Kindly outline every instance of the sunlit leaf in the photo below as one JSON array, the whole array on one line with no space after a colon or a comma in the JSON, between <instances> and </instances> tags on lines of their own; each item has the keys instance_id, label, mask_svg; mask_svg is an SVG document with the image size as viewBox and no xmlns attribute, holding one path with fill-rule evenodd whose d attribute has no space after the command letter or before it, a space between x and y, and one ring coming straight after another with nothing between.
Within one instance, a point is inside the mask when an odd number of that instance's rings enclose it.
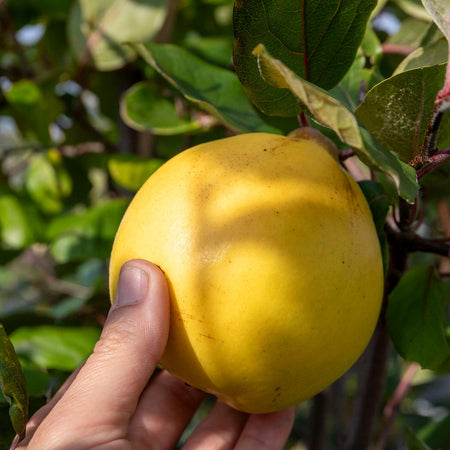
<instances>
[{"instance_id":1,"label":"sunlit leaf","mask_svg":"<svg viewBox=\"0 0 450 450\"><path fill-rule=\"evenodd\" d=\"M0 193L0 241L6 248L13 249L21 249L32 243L36 237L40 224L36 214L33 214L29 205L19 199L16 195Z\"/></svg>"},{"instance_id":2,"label":"sunlit leaf","mask_svg":"<svg viewBox=\"0 0 450 450\"><path fill-rule=\"evenodd\" d=\"M91 354L95 344L100 336L100 330L92 327L69 327L47 326L39 326L37 327L23 327L19 328L12 333L10 338L19 356L47 369L56 369L68 371L73 371Z\"/></svg>"},{"instance_id":3,"label":"sunlit leaf","mask_svg":"<svg viewBox=\"0 0 450 450\"><path fill-rule=\"evenodd\" d=\"M422 0L422 3L428 13L447 39L450 45L450 0Z\"/></svg>"},{"instance_id":4,"label":"sunlit leaf","mask_svg":"<svg viewBox=\"0 0 450 450\"><path fill-rule=\"evenodd\" d=\"M303 108L307 108L317 122L321 125L333 130L342 141L354 149L362 160L367 164L390 175L394 181L400 194L405 198L412 201L417 194L418 186L416 182L414 169L399 161L396 155L379 146L367 131L359 127L355 116L341 103L326 92L298 77L280 61L271 57L261 45L253 50L258 59L258 63L261 74L268 84L287 89L294 94Z\"/></svg>"},{"instance_id":5,"label":"sunlit leaf","mask_svg":"<svg viewBox=\"0 0 450 450\"><path fill-rule=\"evenodd\" d=\"M49 152L46 154L37 154L33 156L28 168L25 181L27 190L30 196L42 211L49 214L56 214L62 211L64 207L64 200L72 193L73 182L67 171L62 164L57 152Z\"/></svg>"},{"instance_id":6,"label":"sunlit leaf","mask_svg":"<svg viewBox=\"0 0 450 450\"><path fill-rule=\"evenodd\" d=\"M71 11L68 25L70 42L81 64L85 64L92 59L98 70L114 70L122 67L135 57L135 52L130 46L124 45L128 42L150 41L160 29L164 22L167 12L167 0L142 0L138 1L128 0L76 0Z\"/></svg>"},{"instance_id":7,"label":"sunlit leaf","mask_svg":"<svg viewBox=\"0 0 450 450\"><path fill-rule=\"evenodd\" d=\"M185 97L203 109L217 117L232 129L244 132L267 132L280 133L281 131L274 127L269 125L262 119L245 94L239 80L233 72L205 62L184 49L175 45L168 44L164 45L151 44L136 46L141 56L173 85L182 92Z\"/></svg>"},{"instance_id":8,"label":"sunlit leaf","mask_svg":"<svg viewBox=\"0 0 450 450\"><path fill-rule=\"evenodd\" d=\"M403 161L410 162L421 150L425 134L432 112L437 93L444 83L446 65L439 65L410 70L398 74L380 83L368 92L364 100L359 106L355 113L358 118L377 140L386 148L399 154ZM438 147L450 144L450 116L446 116L443 120L437 142Z\"/></svg>"},{"instance_id":9,"label":"sunlit leaf","mask_svg":"<svg viewBox=\"0 0 450 450\"><path fill-rule=\"evenodd\" d=\"M131 191L136 192L153 172L159 168L164 162L164 160L156 158L146 159L141 158L135 155L119 154L115 154L110 157L108 161L108 169L113 179L122 186Z\"/></svg>"},{"instance_id":10,"label":"sunlit leaf","mask_svg":"<svg viewBox=\"0 0 450 450\"><path fill-rule=\"evenodd\" d=\"M267 115L294 116L298 114L300 109L293 95L288 91L267 84L260 75L256 59L252 55L253 48L262 43L274 58L279 59L298 76L325 89L330 89L340 81L350 67L363 37L370 14L377 2L372 0L336 0L299 2L294 0L257 1L253 0L239 0L235 2L234 21L235 38L234 47L234 67L249 97Z\"/></svg>"},{"instance_id":11,"label":"sunlit leaf","mask_svg":"<svg viewBox=\"0 0 450 450\"><path fill-rule=\"evenodd\" d=\"M25 427L28 419L28 397L26 381L20 364L13 346L6 333L3 326L0 323L0 387L4 396L10 405L9 412L10 419L13 426L14 430L19 436L23 437L25 431Z\"/></svg>"},{"instance_id":12,"label":"sunlit leaf","mask_svg":"<svg viewBox=\"0 0 450 450\"><path fill-rule=\"evenodd\" d=\"M420 47L406 57L395 70L394 75L407 70L446 63L448 58L448 44L445 38L443 36L424 47Z\"/></svg>"},{"instance_id":13,"label":"sunlit leaf","mask_svg":"<svg viewBox=\"0 0 450 450\"><path fill-rule=\"evenodd\" d=\"M450 347L447 341L445 330L446 318L445 305L448 298L448 289L444 282L437 275L432 267L416 266L408 271L402 278L398 285L390 294L386 317L389 330L396 349L402 357L410 361L416 361L424 368L433 369L439 367L450 354Z\"/></svg>"},{"instance_id":14,"label":"sunlit leaf","mask_svg":"<svg viewBox=\"0 0 450 450\"><path fill-rule=\"evenodd\" d=\"M132 86L121 99L121 114L124 121L131 127L140 131L145 130L157 135L168 135L181 134L198 130L202 128L202 124L198 121L192 120L186 117L180 117L177 111L173 100L162 96L153 84L148 82L139 82Z\"/></svg>"}]
</instances>

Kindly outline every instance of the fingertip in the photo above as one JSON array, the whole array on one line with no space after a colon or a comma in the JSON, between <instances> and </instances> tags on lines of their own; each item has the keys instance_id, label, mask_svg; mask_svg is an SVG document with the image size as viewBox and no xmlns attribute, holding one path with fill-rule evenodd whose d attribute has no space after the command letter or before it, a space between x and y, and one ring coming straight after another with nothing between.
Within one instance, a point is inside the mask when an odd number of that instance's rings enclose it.
<instances>
[{"instance_id":1,"label":"fingertip","mask_svg":"<svg viewBox=\"0 0 450 450\"><path fill-rule=\"evenodd\" d=\"M274 450L283 448L289 436L293 426L295 417L295 411L293 407L278 411L264 414L252 414L249 418L238 442L236 446L236 450L245 450L253 448L267 449Z\"/></svg>"}]
</instances>

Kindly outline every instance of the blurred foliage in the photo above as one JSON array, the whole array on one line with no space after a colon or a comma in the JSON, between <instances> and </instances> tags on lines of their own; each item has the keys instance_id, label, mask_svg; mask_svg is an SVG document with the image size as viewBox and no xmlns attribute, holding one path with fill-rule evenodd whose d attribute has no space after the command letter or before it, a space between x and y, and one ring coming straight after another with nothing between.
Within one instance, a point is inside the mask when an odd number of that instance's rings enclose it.
<instances>
[{"instance_id":1,"label":"blurred foliage","mask_svg":"<svg viewBox=\"0 0 450 450\"><path fill-rule=\"evenodd\" d=\"M134 1L94 0L0 0L0 320L14 346L27 383L31 414L49 399L68 375L91 353L108 310L107 273L108 258L115 232L130 199L150 174L168 159L187 147L240 132L263 131L286 134L297 127L298 100L290 91L286 101L279 101L279 84L287 83L285 74L268 88L261 77L265 70L248 59L248 48L263 42L273 58L282 58L270 32L246 41L248 16L259 3L248 1L236 18L240 44L237 62L244 75L243 87L233 68L233 0ZM336 33L346 26L355 26L348 47L332 31L314 27L313 14L306 28L320 42L322 34L328 43L310 67L327 92L305 83L315 96L356 114L363 123L361 155L368 165L356 161L359 170L376 181L360 183L371 206L386 261L389 251L382 225L398 203L397 186L409 182L409 194L416 192L415 180L411 181L406 162L418 152L417 132L422 138L432 103L442 85L448 53L445 24L438 28L418 0L380 1L365 25L375 1L360 2L359 21L351 22L352 2L340 13ZM450 415L449 312L448 259L418 252L409 259L409 271L393 293L387 319L396 349L390 356L384 403L389 400L410 363L399 355L431 369L417 372L391 431L385 448L423 448L450 449L449 419ZM420 184L417 230L424 237L449 238L449 167L448 163L424 176ZM365 358L323 394L334 402L324 433L330 448L338 448L353 430L352 403L357 395L357 380ZM312 399L297 406L297 418L287 448L302 448L310 438ZM288 44L292 37L285 19L302 28L297 11L273 8L273 26ZM8 448L15 433L8 419L10 403L0 395L0 449ZM286 61L297 89L302 89L305 69L290 51ZM310 121L333 139L340 149L346 150L345 139L320 126L308 100L304 100ZM450 145L450 121L447 113L437 142L441 147ZM210 398L195 416L192 427L205 414L212 402ZM338 72L326 68L327 58L336 50L332 62ZM261 111L251 103L245 92L255 97ZM331 14L331 2L321 13ZM387 148L382 152L372 136ZM265 114L282 112L283 118ZM258 17L256 29L265 25Z\"/></svg>"}]
</instances>

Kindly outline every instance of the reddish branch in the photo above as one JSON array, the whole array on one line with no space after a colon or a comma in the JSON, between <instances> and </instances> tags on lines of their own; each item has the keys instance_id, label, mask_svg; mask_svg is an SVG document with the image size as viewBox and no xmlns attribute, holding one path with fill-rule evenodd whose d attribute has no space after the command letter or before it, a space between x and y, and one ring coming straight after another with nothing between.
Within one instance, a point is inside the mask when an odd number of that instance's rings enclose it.
<instances>
[{"instance_id":1,"label":"reddish branch","mask_svg":"<svg viewBox=\"0 0 450 450\"><path fill-rule=\"evenodd\" d=\"M406 397L410 389L412 380L420 367L419 363L413 362L409 366L402 377L393 394L385 406L383 413L383 422L380 433L374 450L383 450L385 447L387 439L394 423L395 419L399 412L401 404Z\"/></svg>"},{"instance_id":2,"label":"reddish branch","mask_svg":"<svg viewBox=\"0 0 450 450\"><path fill-rule=\"evenodd\" d=\"M418 170L417 171L417 177L419 180L428 173L446 163L450 162L450 148L448 148L437 152L432 156L427 159L427 164Z\"/></svg>"}]
</instances>

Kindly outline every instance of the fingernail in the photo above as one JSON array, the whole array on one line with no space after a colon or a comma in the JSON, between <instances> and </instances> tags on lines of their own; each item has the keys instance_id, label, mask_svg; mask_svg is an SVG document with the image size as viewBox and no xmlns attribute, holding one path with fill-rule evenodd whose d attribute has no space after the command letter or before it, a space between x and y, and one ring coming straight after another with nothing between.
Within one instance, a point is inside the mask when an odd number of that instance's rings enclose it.
<instances>
[{"instance_id":1,"label":"fingernail","mask_svg":"<svg viewBox=\"0 0 450 450\"><path fill-rule=\"evenodd\" d=\"M147 273L139 268L134 266L126 265L122 267L119 278L116 295L114 303L114 308L118 308L124 306L132 305L137 303L146 297L149 284L149 277Z\"/></svg>"}]
</instances>

